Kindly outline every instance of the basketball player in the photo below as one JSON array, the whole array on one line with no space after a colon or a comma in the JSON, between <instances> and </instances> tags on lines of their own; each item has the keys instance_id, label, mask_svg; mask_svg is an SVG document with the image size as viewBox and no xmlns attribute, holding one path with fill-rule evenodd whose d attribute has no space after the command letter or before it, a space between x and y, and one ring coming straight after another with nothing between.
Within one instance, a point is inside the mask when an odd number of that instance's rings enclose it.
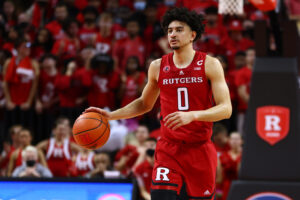
<instances>
[{"instance_id":1,"label":"basketball player","mask_svg":"<svg viewBox=\"0 0 300 200\"><path fill-rule=\"evenodd\" d=\"M150 65L148 75L148 81L141 96L126 106L113 112L108 112L102 109L93 107L88 108L85 112L98 112L102 114L110 120L130 118L143 114L151 110L160 92L161 112L161 124L162 136L156 145L154 170L152 174L151 197L152 200L174 200L178 199L181 192L188 195L183 199L213 199L215 191L215 178L217 162L217 153L210 139L212 132L212 122L231 117L232 110L228 88L224 78L224 73L221 65L218 60L202 52L198 52L194 50L192 45L195 40L199 39L204 30L203 18L194 12L190 12L185 8L176 8L166 12L163 18L162 25L167 33L169 44L174 52L164 56L160 59L153 61Z\"/></svg>"}]
</instances>

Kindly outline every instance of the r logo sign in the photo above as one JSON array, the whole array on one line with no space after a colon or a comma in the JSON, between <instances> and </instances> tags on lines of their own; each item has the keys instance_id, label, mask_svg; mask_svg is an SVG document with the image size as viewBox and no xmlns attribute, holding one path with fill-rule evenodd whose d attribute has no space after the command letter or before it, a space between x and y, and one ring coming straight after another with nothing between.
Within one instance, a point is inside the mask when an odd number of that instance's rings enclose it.
<instances>
[{"instance_id":1,"label":"r logo sign","mask_svg":"<svg viewBox=\"0 0 300 200\"><path fill-rule=\"evenodd\" d=\"M265 106L257 108L256 115L256 129L259 136L261 138L265 141L269 143L270 145L274 145L286 137L289 131L290 113L290 112L289 108L280 106Z\"/></svg>"}]
</instances>

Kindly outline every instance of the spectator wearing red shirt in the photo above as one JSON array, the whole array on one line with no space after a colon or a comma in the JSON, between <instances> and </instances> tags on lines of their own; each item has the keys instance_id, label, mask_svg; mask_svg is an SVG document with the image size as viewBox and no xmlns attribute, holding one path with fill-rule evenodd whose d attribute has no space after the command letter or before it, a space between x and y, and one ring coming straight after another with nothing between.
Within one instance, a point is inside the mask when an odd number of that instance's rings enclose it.
<instances>
[{"instance_id":1,"label":"spectator wearing red shirt","mask_svg":"<svg viewBox=\"0 0 300 200\"><path fill-rule=\"evenodd\" d=\"M53 127L53 131L54 137L40 142L37 146L38 149L43 152L47 160L48 166L54 176L59 177L71 176L72 156L73 151L75 154L79 153L81 149L74 143L69 140L69 131L68 127L64 123L64 121L59 118L55 123Z\"/></svg>"},{"instance_id":2,"label":"spectator wearing red shirt","mask_svg":"<svg viewBox=\"0 0 300 200\"><path fill-rule=\"evenodd\" d=\"M79 68L77 64L74 60L67 61L63 70L62 74L59 74L55 80L55 88L57 88L58 94L59 96L60 114L69 118L73 122L78 116L82 111L83 104L86 99L87 90L91 85L92 83L90 74L86 68L84 67Z\"/></svg>"},{"instance_id":3,"label":"spectator wearing red shirt","mask_svg":"<svg viewBox=\"0 0 300 200\"><path fill-rule=\"evenodd\" d=\"M9 160L7 172L7 176L11 176L12 173L15 168L22 165L22 152L27 146L31 145L32 139L32 134L30 130L26 129L22 128L24 129L21 129L18 135L19 137L19 141L20 143L19 148L15 149L11 155ZM40 164L47 167L47 164L44 156L40 150L38 153L38 159Z\"/></svg>"},{"instance_id":4,"label":"spectator wearing red shirt","mask_svg":"<svg viewBox=\"0 0 300 200\"><path fill-rule=\"evenodd\" d=\"M125 70L127 61L129 57L135 56L138 57L140 65L144 65L145 59L145 47L144 43L139 35L140 30L140 26L137 20L136 20L132 18L127 21L126 28L128 35L129 36L123 39L119 40L118 40L114 46L113 52L113 56L116 57L119 64L119 68L123 71Z\"/></svg>"},{"instance_id":5,"label":"spectator wearing red shirt","mask_svg":"<svg viewBox=\"0 0 300 200\"><path fill-rule=\"evenodd\" d=\"M237 128L239 133L243 134L244 124L245 113L246 113L250 96L250 86L252 74L252 69L254 64L255 58L255 51L253 48L249 48L246 52L246 66L239 69L236 73L236 80L238 99L238 117Z\"/></svg>"},{"instance_id":6,"label":"spectator wearing red shirt","mask_svg":"<svg viewBox=\"0 0 300 200\"><path fill-rule=\"evenodd\" d=\"M23 127L20 125L15 125L9 128L9 141L8 139L4 140L1 141L5 141L3 143L3 149L0 156L0 176L5 176L7 173L7 169L9 160L13 151L20 147L19 134L20 132Z\"/></svg>"},{"instance_id":7,"label":"spectator wearing red shirt","mask_svg":"<svg viewBox=\"0 0 300 200\"><path fill-rule=\"evenodd\" d=\"M57 111L56 107L57 107L59 100L56 88L55 87L55 81L58 75L57 68L57 61L56 57L51 54L46 54L41 61L41 71L40 75L38 93L36 99L35 109L38 117L37 119L38 123L37 124L38 133L36 140L40 141L50 136L52 127L54 122L54 118Z\"/></svg>"},{"instance_id":8,"label":"spectator wearing red shirt","mask_svg":"<svg viewBox=\"0 0 300 200\"><path fill-rule=\"evenodd\" d=\"M228 140L228 131L224 125L220 123L215 123L213 127L213 131L212 140L217 152L218 157L222 155L223 153L228 151L230 148Z\"/></svg>"},{"instance_id":9,"label":"spectator wearing red shirt","mask_svg":"<svg viewBox=\"0 0 300 200\"><path fill-rule=\"evenodd\" d=\"M98 54L92 58L91 63L91 77L92 83L89 90L87 97L88 102L89 106L105 107L109 107L111 109L116 107L115 102L117 90L119 86L120 81L119 74L112 69L114 64L113 59L108 55Z\"/></svg>"},{"instance_id":10,"label":"spectator wearing red shirt","mask_svg":"<svg viewBox=\"0 0 300 200\"><path fill-rule=\"evenodd\" d=\"M222 41L228 37L226 27L224 26L220 16L218 14L218 8L214 6L211 6L205 9L206 19L207 22L205 28L205 32L201 38L201 40L197 41L194 45L194 47L198 50L207 52L214 55L221 53L220 51L220 47L221 41Z\"/></svg>"},{"instance_id":11,"label":"spectator wearing red shirt","mask_svg":"<svg viewBox=\"0 0 300 200\"><path fill-rule=\"evenodd\" d=\"M144 160L145 156L145 149L146 151L145 144L145 143L148 137L149 139L149 131L147 127L143 125L139 125L136 131L135 132L135 137L137 141L137 142L136 146L130 144L126 146L118 152L115 158L115 161L114 166L116 170L121 171L121 173L127 177L131 176L132 175L132 171L134 167L137 164L139 164Z\"/></svg>"},{"instance_id":12,"label":"spectator wearing red shirt","mask_svg":"<svg viewBox=\"0 0 300 200\"><path fill-rule=\"evenodd\" d=\"M73 156L73 163L75 170L72 175L76 177L76 176L80 176L82 177L93 170L94 170L95 166L95 163L97 163L97 156L93 151L86 149L82 149L81 153L80 151L76 156Z\"/></svg>"},{"instance_id":13,"label":"spectator wearing red shirt","mask_svg":"<svg viewBox=\"0 0 300 200\"><path fill-rule=\"evenodd\" d=\"M126 70L125 68L126 71L121 77L122 84L120 89L120 93L121 105L122 107L128 104L140 96L145 85L146 81L146 76L144 72L141 69L138 58L136 57L129 57L127 61Z\"/></svg>"},{"instance_id":14,"label":"spectator wearing red shirt","mask_svg":"<svg viewBox=\"0 0 300 200\"><path fill-rule=\"evenodd\" d=\"M18 55L6 60L4 67L3 74L4 79L3 84L4 91L6 102L6 123L7 128L15 124L21 124L33 128L33 116L32 105L34 102L34 98L36 94L38 82L39 74L39 64L34 60L29 57L30 53L30 48L31 44L26 40L24 38L20 38L16 43L16 47L18 52Z\"/></svg>"},{"instance_id":15,"label":"spectator wearing red shirt","mask_svg":"<svg viewBox=\"0 0 300 200\"><path fill-rule=\"evenodd\" d=\"M36 36L32 46L31 57L36 59L38 60L42 58L42 56L46 54L51 52L52 47L53 43L53 39L51 34L49 30L45 28L41 28L37 33L37 36Z\"/></svg>"},{"instance_id":16,"label":"spectator wearing red shirt","mask_svg":"<svg viewBox=\"0 0 300 200\"><path fill-rule=\"evenodd\" d=\"M229 28L229 38L226 39L222 41L221 45L228 59L228 64L229 70L233 70L235 69L234 62L234 57L237 51L244 51L249 48L254 46L254 42L251 40L247 38L243 37L242 33L243 29L241 22L238 20L234 20L230 23Z\"/></svg>"},{"instance_id":17,"label":"spectator wearing red shirt","mask_svg":"<svg viewBox=\"0 0 300 200\"><path fill-rule=\"evenodd\" d=\"M154 156L156 144L156 139L152 138L148 138L145 143L146 148L145 155L145 159L143 162L136 166L135 171L134 169L134 174L137 179L137 181L141 197L146 200L151 200L150 193L152 177L152 173L154 164Z\"/></svg>"},{"instance_id":18,"label":"spectator wearing red shirt","mask_svg":"<svg viewBox=\"0 0 300 200\"><path fill-rule=\"evenodd\" d=\"M7 30L11 27L15 26L17 22L17 18L15 5L13 0L5 0L3 4L3 13L0 14L0 21L2 17L3 22L5 25L5 29Z\"/></svg>"},{"instance_id":19,"label":"spectator wearing red shirt","mask_svg":"<svg viewBox=\"0 0 300 200\"><path fill-rule=\"evenodd\" d=\"M94 43L96 50L97 53L102 54L112 54L112 49L114 41L114 38L112 30L113 22L113 17L110 13L106 12L103 12L101 15L98 23L99 31L94 38Z\"/></svg>"},{"instance_id":20,"label":"spectator wearing red shirt","mask_svg":"<svg viewBox=\"0 0 300 200\"><path fill-rule=\"evenodd\" d=\"M3 44L2 49L7 51L11 53L14 56L18 55L17 54L17 52L15 48L15 41L17 41L21 36L21 34L19 30L15 25L14 27L10 27L8 31L7 36L3 42Z\"/></svg>"},{"instance_id":21,"label":"spectator wearing red shirt","mask_svg":"<svg viewBox=\"0 0 300 200\"><path fill-rule=\"evenodd\" d=\"M68 19L64 21L64 23L63 28L65 33L63 38L59 40L56 41L53 46L51 53L58 57L61 61L66 60L72 58L76 58L80 50L80 41L78 37L79 25L79 24L76 20L72 19Z\"/></svg>"},{"instance_id":22,"label":"spectator wearing red shirt","mask_svg":"<svg viewBox=\"0 0 300 200\"><path fill-rule=\"evenodd\" d=\"M242 152L242 139L240 134L236 132L234 132L230 134L229 142L231 149L228 151L222 154L219 159L220 161L218 166L222 172L222 181L223 193L222 200L226 200L228 195L231 184L232 181L237 179L238 177L238 172L240 168L240 164Z\"/></svg>"},{"instance_id":23,"label":"spectator wearing red shirt","mask_svg":"<svg viewBox=\"0 0 300 200\"><path fill-rule=\"evenodd\" d=\"M49 4L48 0L36 0L32 5L26 12L27 16L29 16L32 26L36 29L42 28L49 19L50 19L51 15L51 11L54 11L50 9L49 10L50 2Z\"/></svg>"},{"instance_id":24,"label":"spectator wearing red shirt","mask_svg":"<svg viewBox=\"0 0 300 200\"><path fill-rule=\"evenodd\" d=\"M98 12L97 9L91 6L87 6L89 7L84 8L82 12L83 14L84 21L82 26L79 31L79 35L81 43L83 47L88 46L92 46L93 44L93 39L95 38L98 31L96 24L96 20L98 16Z\"/></svg>"},{"instance_id":25,"label":"spectator wearing red shirt","mask_svg":"<svg viewBox=\"0 0 300 200\"><path fill-rule=\"evenodd\" d=\"M57 40L63 38L64 35L62 27L63 26L63 22L68 18L68 9L66 4L62 2L58 2L60 3L57 3L54 12L55 20L52 21L45 26L45 28L49 30L56 41Z\"/></svg>"},{"instance_id":26,"label":"spectator wearing red shirt","mask_svg":"<svg viewBox=\"0 0 300 200\"><path fill-rule=\"evenodd\" d=\"M215 0L196 0L192 1L188 0L177 0L176 5L178 7L185 7L189 9L189 10L193 10L197 12L197 13L201 13L204 14L205 9L210 6L214 6L216 7L218 6L218 2Z\"/></svg>"}]
</instances>

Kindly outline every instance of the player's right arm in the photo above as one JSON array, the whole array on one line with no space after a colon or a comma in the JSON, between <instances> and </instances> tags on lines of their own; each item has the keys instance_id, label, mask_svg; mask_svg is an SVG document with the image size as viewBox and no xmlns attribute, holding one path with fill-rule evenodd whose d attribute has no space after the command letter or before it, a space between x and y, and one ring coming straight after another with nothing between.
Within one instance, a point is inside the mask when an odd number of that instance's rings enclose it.
<instances>
[{"instance_id":1,"label":"player's right arm","mask_svg":"<svg viewBox=\"0 0 300 200\"><path fill-rule=\"evenodd\" d=\"M91 107L85 110L85 112L97 112L103 115L109 119L110 120L115 120L132 118L143 114L151 110L153 107L156 101L159 94L158 79L160 69L161 59L157 59L152 62L149 67L148 74L148 81L143 91L141 96L129 104L124 107L112 112L108 112L102 109L94 107Z\"/></svg>"}]
</instances>

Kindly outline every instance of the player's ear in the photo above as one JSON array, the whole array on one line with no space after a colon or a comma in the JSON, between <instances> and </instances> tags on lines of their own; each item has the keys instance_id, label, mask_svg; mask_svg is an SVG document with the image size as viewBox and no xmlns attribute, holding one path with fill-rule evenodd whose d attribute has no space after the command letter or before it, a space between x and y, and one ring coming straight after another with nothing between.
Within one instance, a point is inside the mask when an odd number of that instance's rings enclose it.
<instances>
[{"instance_id":1,"label":"player's ear","mask_svg":"<svg viewBox=\"0 0 300 200\"><path fill-rule=\"evenodd\" d=\"M192 33L191 38L191 42L193 42L196 37L197 34L196 31L191 31L191 35Z\"/></svg>"}]
</instances>

